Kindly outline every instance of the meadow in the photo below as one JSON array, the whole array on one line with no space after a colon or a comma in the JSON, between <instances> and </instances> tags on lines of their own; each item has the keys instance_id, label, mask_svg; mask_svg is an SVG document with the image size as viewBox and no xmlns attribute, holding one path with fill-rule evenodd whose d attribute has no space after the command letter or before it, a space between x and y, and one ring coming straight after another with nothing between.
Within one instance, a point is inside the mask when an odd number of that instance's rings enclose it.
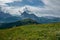
<instances>
[{"instance_id":1,"label":"meadow","mask_svg":"<svg viewBox=\"0 0 60 40\"><path fill-rule=\"evenodd\" d=\"M14 26L13 28L1 29L0 30L0 40L60 40L60 23L50 23L46 24L32 24L21 26L16 26L18 27Z\"/></svg>"}]
</instances>

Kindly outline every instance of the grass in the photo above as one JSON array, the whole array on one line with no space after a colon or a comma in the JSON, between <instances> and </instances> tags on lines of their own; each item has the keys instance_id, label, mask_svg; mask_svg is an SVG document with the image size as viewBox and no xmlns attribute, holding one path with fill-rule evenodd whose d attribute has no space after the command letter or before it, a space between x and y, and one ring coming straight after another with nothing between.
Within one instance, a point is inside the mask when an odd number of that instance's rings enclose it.
<instances>
[{"instance_id":1,"label":"grass","mask_svg":"<svg viewBox=\"0 0 60 40\"><path fill-rule=\"evenodd\" d=\"M0 40L60 40L60 23L52 23L48 24L39 24L27 25L16 27L15 27L8 29L0 29Z\"/></svg>"}]
</instances>

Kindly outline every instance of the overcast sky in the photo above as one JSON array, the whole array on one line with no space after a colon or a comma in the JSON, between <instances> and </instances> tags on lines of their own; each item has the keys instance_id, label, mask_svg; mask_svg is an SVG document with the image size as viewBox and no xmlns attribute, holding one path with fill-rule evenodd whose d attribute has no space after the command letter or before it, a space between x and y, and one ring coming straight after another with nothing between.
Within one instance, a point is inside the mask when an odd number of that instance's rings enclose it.
<instances>
[{"instance_id":1,"label":"overcast sky","mask_svg":"<svg viewBox=\"0 0 60 40\"><path fill-rule=\"evenodd\" d=\"M32 7L30 10L32 10L36 12L37 11L40 13L36 13L36 15L41 16L55 16L60 17L60 0L0 0L0 6L1 6L3 11L7 12L8 11L11 13L9 14L14 14L18 15L15 13L19 13L18 14L20 13L17 11L21 9L23 12L22 8L27 5L28 7L28 5ZM33 10L33 9L37 9L38 10ZM17 12L15 12L15 11L16 11ZM13 12L14 13L12 13L12 12Z\"/></svg>"}]
</instances>

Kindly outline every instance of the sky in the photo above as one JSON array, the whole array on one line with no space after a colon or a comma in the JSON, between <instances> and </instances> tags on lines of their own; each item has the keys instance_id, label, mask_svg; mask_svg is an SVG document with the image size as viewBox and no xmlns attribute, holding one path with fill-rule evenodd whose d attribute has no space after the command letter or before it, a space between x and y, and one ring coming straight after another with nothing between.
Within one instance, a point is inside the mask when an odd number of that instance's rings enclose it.
<instances>
[{"instance_id":1,"label":"sky","mask_svg":"<svg viewBox=\"0 0 60 40\"><path fill-rule=\"evenodd\" d=\"M27 9L29 10L36 15L40 17L41 16L53 16L60 17L60 0L0 0L0 6L2 10L2 11L10 13L12 15L20 15L19 11L21 11L21 14L23 12L25 7L29 8Z\"/></svg>"}]
</instances>

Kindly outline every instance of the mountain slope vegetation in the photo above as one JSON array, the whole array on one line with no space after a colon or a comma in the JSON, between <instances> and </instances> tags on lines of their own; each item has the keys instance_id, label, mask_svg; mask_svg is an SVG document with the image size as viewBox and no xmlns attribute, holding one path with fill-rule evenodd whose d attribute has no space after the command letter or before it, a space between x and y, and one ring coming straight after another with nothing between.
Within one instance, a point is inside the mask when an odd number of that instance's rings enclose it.
<instances>
[{"instance_id":1,"label":"mountain slope vegetation","mask_svg":"<svg viewBox=\"0 0 60 40\"><path fill-rule=\"evenodd\" d=\"M0 40L60 40L60 23L50 23L48 24L33 24L21 26L16 27L14 26L13 28L7 29L0 29Z\"/></svg>"},{"instance_id":2,"label":"mountain slope vegetation","mask_svg":"<svg viewBox=\"0 0 60 40\"><path fill-rule=\"evenodd\" d=\"M34 20L30 19L23 19L25 20L20 20L15 22L9 23L0 23L0 29L5 28L10 28L14 26L19 26L32 24L37 24L39 23Z\"/></svg>"}]
</instances>

